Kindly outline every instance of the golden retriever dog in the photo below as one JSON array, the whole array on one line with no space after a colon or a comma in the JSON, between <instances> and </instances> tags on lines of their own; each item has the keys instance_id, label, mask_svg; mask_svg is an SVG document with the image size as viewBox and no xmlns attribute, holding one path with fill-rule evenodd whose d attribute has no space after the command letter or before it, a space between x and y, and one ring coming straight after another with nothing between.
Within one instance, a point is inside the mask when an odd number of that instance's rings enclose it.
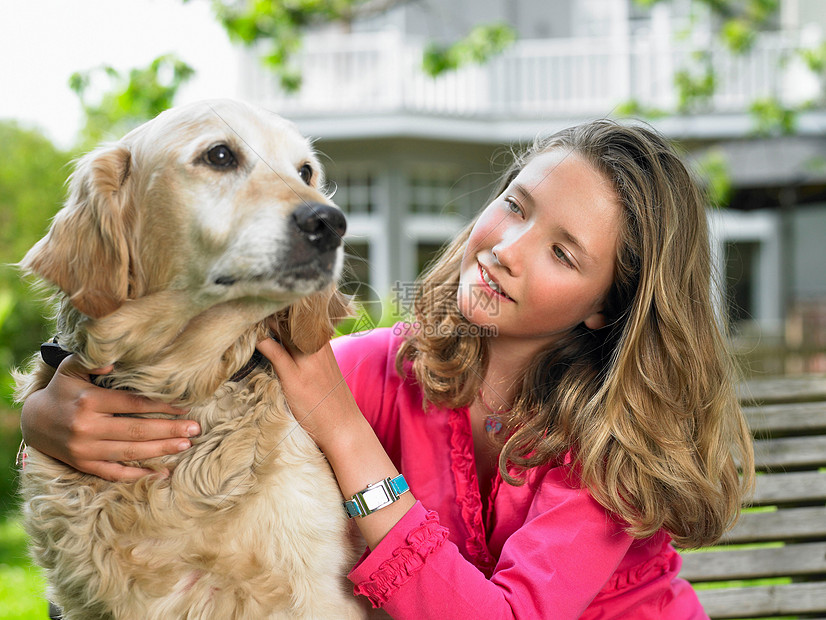
<instances>
[{"instance_id":1,"label":"golden retriever dog","mask_svg":"<svg viewBox=\"0 0 826 620\"><path fill-rule=\"evenodd\" d=\"M174 619L357 618L363 614L344 577L354 560L340 491L324 457L291 415L273 369L250 363L257 342L275 332L301 350L318 350L332 335L333 321L346 313L346 300L334 290L343 259L344 217L322 191L322 169L309 144L289 122L272 113L237 102L220 99L167 110L114 144L103 146L81 158L71 178L68 201L55 218L48 233L22 260L22 267L57 288L57 339L90 369L115 364L113 373L99 378L105 385L188 407L203 432L184 453L138 463L171 473L118 484L81 473L30 448L21 475L25 525L36 562L45 569L51 599L63 608L65 619ZM37 358L29 374L17 376L20 400L48 383L55 370ZM243 379L235 373L255 366Z\"/></svg>"}]
</instances>

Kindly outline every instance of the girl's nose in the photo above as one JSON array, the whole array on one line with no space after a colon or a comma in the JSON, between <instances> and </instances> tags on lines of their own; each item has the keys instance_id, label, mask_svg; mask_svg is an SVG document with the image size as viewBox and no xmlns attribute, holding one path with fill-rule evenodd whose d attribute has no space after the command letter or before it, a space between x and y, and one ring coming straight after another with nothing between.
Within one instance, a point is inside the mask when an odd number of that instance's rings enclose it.
<instances>
[{"instance_id":1,"label":"girl's nose","mask_svg":"<svg viewBox=\"0 0 826 620\"><path fill-rule=\"evenodd\" d=\"M515 275L518 270L519 264L516 243L507 243L503 240L502 242L496 244L491 251L495 262L506 270L510 275Z\"/></svg>"}]
</instances>

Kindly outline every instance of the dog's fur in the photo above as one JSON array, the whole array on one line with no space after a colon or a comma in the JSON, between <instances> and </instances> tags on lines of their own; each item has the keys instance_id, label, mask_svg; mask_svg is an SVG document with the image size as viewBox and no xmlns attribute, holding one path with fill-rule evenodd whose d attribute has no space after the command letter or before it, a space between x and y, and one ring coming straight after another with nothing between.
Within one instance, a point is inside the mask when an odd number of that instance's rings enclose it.
<instances>
[{"instance_id":1,"label":"dog's fur","mask_svg":"<svg viewBox=\"0 0 826 620\"><path fill-rule=\"evenodd\" d=\"M174 619L352 618L362 615L343 578L353 561L341 495L324 456L291 415L272 369L259 367L239 383L227 380L250 359L256 342L268 336L272 327L301 351L317 350L332 334L333 321L346 313L346 301L333 287L342 263L342 247L317 251L296 228L293 213L303 205L331 206L321 189L321 168L310 146L292 124L271 113L238 102L210 101L168 110L116 143L97 149L80 160L70 182L70 196L46 235L26 256L20 265L58 288L57 327L61 345L75 352L88 369L115 364L106 385L189 407L203 430L191 449L174 456L140 462L140 466L171 470L170 476L148 476L136 482L114 483L78 472L30 448L21 476L25 525L36 562L46 569L50 597L63 608L66 619ZM17 376L20 400L46 385L55 371L37 357L29 374ZM220 143L233 151L237 165L225 167L211 163L208 152Z\"/></svg>"}]
</instances>

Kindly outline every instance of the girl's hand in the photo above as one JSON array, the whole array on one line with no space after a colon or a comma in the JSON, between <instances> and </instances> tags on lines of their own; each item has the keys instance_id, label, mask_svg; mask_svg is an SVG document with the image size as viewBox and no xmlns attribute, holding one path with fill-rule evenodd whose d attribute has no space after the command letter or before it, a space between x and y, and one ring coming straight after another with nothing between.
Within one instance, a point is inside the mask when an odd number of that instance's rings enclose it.
<instances>
[{"instance_id":1,"label":"girl's hand","mask_svg":"<svg viewBox=\"0 0 826 620\"><path fill-rule=\"evenodd\" d=\"M92 385L88 374L108 374L113 368L83 369L75 356L71 355L64 360L47 386L29 396L23 404L21 422L24 439L28 445L81 471L113 481L134 480L155 471L122 465L120 461L139 460L177 453L191 446L189 438L200 434L199 424L190 420L172 420L117 417L113 414L158 413L182 415L185 411L164 403L149 400L121 390L111 390Z\"/></svg>"},{"instance_id":2,"label":"girl's hand","mask_svg":"<svg viewBox=\"0 0 826 620\"><path fill-rule=\"evenodd\" d=\"M340 370L329 343L315 353L307 354L284 346L271 338L258 343L257 348L271 363L280 379L289 405L294 416L299 423L313 438L322 450L326 452L332 441L345 439L344 430L350 422L364 420Z\"/></svg>"}]
</instances>

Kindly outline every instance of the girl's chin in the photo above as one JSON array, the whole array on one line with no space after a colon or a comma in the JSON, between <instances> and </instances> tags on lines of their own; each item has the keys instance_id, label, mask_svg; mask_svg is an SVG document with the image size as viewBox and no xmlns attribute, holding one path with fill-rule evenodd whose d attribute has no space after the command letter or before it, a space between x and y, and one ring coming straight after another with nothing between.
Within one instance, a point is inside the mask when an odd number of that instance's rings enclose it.
<instances>
[{"instance_id":1,"label":"girl's chin","mask_svg":"<svg viewBox=\"0 0 826 620\"><path fill-rule=\"evenodd\" d=\"M508 302L503 298L498 296L476 282L462 278L457 293L457 302L459 310L468 322L486 325L496 322L496 318L500 313L503 304Z\"/></svg>"},{"instance_id":2,"label":"girl's chin","mask_svg":"<svg viewBox=\"0 0 826 620\"><path fill-rule=\"evenodd\" d=\"M492 317L473 304L467 304L459 300L458 308L461 314L468 323L484 331L497 331L497 325L494 317Z\"/></svg>"}]
</instances>

